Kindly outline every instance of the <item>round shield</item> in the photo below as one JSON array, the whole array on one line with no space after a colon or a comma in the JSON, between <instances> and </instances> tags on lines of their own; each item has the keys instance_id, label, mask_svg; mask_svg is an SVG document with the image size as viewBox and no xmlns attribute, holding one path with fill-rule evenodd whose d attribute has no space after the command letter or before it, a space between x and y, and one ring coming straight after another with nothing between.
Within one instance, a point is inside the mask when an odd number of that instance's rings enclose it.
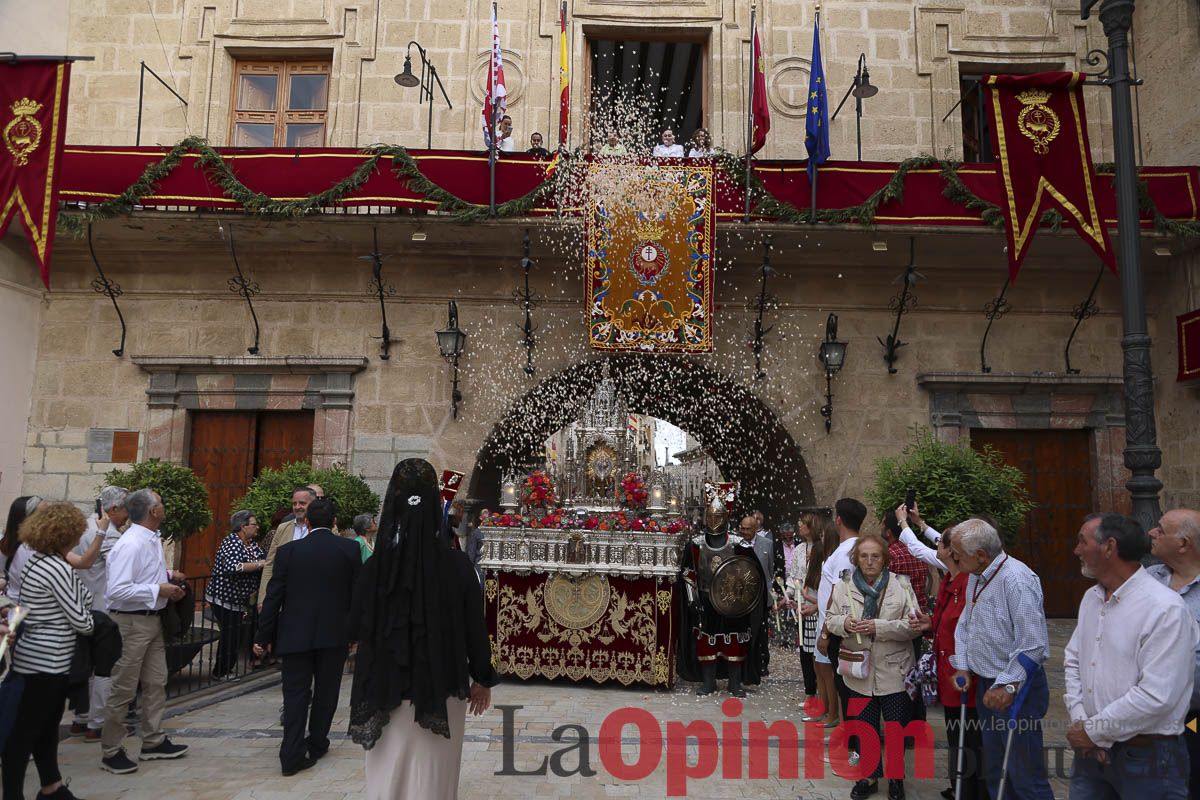
<instances>
[{"instance_id":1,"label":"round shield","mask_svg":"<svg viewBox=\"0 0 1200 800\"><path fill-rule=\"evenodd\" d=\"M761 571L757 563L750 556L738 555L724 561L715 570L711 582L710 601L714 609L724 617L739 617L747 615L756 609L762 598L763 586Z\"/></svg>"}]
</instances>

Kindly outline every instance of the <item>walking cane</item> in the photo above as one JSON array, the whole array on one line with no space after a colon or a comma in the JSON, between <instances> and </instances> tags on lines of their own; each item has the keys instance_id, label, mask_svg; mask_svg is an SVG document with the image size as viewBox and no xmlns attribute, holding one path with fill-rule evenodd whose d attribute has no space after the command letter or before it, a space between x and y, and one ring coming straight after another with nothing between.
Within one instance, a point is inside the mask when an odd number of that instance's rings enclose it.
<instances>
[{"instance_id":1,"label":"walking cane","mask_svg":"<svg viewBox=\"0 0 1200 800\"><path fill-rule=\"evenodd\" d=\"M967 693L964 689L960 696L960 724L958 741L957 764L955 776L956 780L955 796L955 800L961 800L962 796L964 775L963 771L966 715L967 703Z\"/></svg>"},{"instance_id":2,"label":"walking cane","mask_svg":"<svg viewBox=\"0 0 1200 800\"><path fill-rule=\"evenodd\" d=\"M968 696L967 691L967 682L966 678L958 677L955 682L961 692L960 697L960 721L956 771L955 776L955 800L961 800L963 787L963 770L966 712Z\"/></svg>"}]
</instances>

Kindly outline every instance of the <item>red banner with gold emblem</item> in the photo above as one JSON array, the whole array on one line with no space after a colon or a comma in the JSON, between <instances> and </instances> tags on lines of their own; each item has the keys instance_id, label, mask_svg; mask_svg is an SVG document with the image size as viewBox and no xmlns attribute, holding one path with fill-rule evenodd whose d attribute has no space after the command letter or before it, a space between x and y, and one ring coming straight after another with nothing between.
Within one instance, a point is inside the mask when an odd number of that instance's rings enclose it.
<instances>
[{"instance_id":1,"label":"red banner with gold emblem","mask_svg":"<svg viewBox=\"0 0 1200 800\"><path fill-rule=\"evenodd\" d=\"M1096 197L1094 169L1088 139L1082 87L1085 77L1082 73L1054 72L1022 76L992 75L986 79L990 94L989 112L994 149L999 159L1007 237L1010 280L1015 280L1043 213L1052 207L1061 212L1065 224L1075 228L1086 243L1115 271L1117 265Z\"/></svg>"},{"instance_id":2,"label":"red banner with gold emblem","mask_svg":"<svg viewBox=\"0 0 1200 800\"><path fill-rule=\"evenodd\" d=\"M1178 371L1177 382L1196 380L1200 380L1200 308L1185 314L1177 316L1178 355Z\"/></svg>"},{"instance_id":3,"label":"red banner with gold emblem","mask_svg":"<svg viewBox=\"0 0 1200 800\"><path fill-rule=\"evenodd\" d=\"M20 217L40 267L43 282L49 289L49 263L57 215L59 166L62 161L70 64L62 61L22 61L0 64L0 138L3 144L0 159L0 235L6 230L14 214Z\"/></svg>"}]
</instances>

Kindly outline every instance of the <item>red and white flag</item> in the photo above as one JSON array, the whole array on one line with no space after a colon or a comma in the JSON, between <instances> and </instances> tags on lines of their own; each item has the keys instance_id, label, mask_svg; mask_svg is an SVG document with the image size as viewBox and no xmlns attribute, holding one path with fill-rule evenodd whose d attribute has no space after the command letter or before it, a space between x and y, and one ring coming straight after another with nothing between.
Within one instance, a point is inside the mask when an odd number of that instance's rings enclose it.
<instances>
[{"instance_id":1,"label":"red and white flag","mask_svg":"<svg viewBox=\"0 0 1200 800\"><path fill-rule=\"evenodd\" d=\"M497 128L501 119L507 113L507 97L503 67L498 21L497 2L492 2L492 37L490 66L487 76L487 88L484 107L482 111L484 139L485 145L490 148L495 129Z\"/></svg>"}]
</instances>

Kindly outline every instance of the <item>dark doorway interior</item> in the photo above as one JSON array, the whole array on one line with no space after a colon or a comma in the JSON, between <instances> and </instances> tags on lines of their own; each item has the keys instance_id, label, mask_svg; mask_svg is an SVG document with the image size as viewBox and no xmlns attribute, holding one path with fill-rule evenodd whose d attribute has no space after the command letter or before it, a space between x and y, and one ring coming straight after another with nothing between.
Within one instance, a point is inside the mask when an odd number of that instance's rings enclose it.
<instances>
[{"instance_id":1,"label":"dark doorway interior","mask_svg":"<svg viewBox=\"0 0 1200 800\"><path fill-rule=\"evenodd\" d=\"M233 511L233 503L243 495L253 480L264 467L277 468L287 463L312 460L314 416L312 411L197 411L192 414L188 464L208 489L210 507L213 513L213 524L186 540L183 546L182 570L191 578L210 574L212 559L220 542L229 531L229 518ZM269 521L259 520L263 533Z\"/></svg>"},{"instance_id":2,"label":"dark doorway interior","mask_svg":"<svg viewBox=\"0 0 1200 800\"><path fill-rule=\"evenodd\" d=\"M666 127L674 128L677 142L684 143L697 128L704 125L704 56L706 45L702 42L668 41L644 41L609 38L591 38L592 119L605 117L604 105L621 97L623 106L629 107L631 101L644 100L648 113L656 122L652 130L657 132ZM642 144L649 146L657 143L657 139Z\"/></svg>"},{"instance_id":3,"label":"dark doorway interior","mask_svg":"<svg viewBox=\"0 0 1200 800\"><path fill-rule=\"evenodd\" d=\"M1031 498L1038 506L1027 515L1024 527L1018 532L1011 553L1028 564L1041 577L1047 617L1075 618L1083 593L1095 583L1081 575L1079 560L1073 553L1082 519L1092 510L1092 481L1089 430L1018 430L972 429L971 444L977 450L989 445L999 452L1007 463L1021 470L1025 475Z\"/></svg>"}]
</instances>

